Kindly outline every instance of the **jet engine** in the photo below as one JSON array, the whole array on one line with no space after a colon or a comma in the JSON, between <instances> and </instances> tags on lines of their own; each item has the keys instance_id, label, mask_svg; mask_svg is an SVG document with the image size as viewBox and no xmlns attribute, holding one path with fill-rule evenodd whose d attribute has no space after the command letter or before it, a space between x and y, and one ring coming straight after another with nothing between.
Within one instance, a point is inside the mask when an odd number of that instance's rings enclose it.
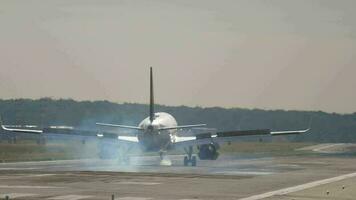
<instances>
[{"instance_id":1,"label":"jet engine","mask_svg":"<svg viewBox=\"0 0 356 200\"><path fill-rule=\"evenodd\" d=\"M216 160L218 158L219 154L218 150L219 148L219 144L215 143L209 143L211 144L207 144L199 145L198 147L199 153L198 151L198 156L200 160Z\"/></svg>"}]
</instances>

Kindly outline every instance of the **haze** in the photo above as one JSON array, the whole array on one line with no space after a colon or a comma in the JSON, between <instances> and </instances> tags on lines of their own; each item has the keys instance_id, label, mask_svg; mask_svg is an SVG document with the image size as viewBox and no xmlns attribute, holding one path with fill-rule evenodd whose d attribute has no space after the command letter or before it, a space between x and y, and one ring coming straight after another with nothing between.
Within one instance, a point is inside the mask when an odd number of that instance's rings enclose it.
<instances>
[{"instance_id":1,"label":"haze","mask_svg":"<svg viewBox=\"0 0 356 200\"><path fill-rule=\"evenodd\" d=\"M100 0L54 1L10 1L0 1L0 98L38 98L42 97L69 98L80 100L108 100L116 102L129 102L148 103L149 85L149 66L153 66L156 98L156 103L171 105L239 107L250 108L313 110L321 110L329 112L351 113L356 111L356 94L354 90L356 83L356 24L356 1L328 0L278 0L214 1L210 0L182 1L178 0L172 1L159 0L155 1L104 1Z\"/></svg>"}]
</instances>

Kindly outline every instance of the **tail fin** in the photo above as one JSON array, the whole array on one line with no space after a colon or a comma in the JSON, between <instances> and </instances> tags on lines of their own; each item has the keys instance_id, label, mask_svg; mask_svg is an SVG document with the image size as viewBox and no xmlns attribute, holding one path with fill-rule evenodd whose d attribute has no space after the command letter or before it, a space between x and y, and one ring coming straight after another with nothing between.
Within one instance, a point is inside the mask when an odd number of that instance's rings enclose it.
<instances>
[{"instance_id":1,"label":"tail fin","mask_svg":"<svg viewBox=\"0 0 356 200\"><path fill-rule=\"evenodd\" d=\"M154 120L154 98L153 83L153 71L151 66L150 68L150 103L149 107L150 106L149 110L150 114L149 112L149 118L151 122Z\"/></svg>"}]
</instances>

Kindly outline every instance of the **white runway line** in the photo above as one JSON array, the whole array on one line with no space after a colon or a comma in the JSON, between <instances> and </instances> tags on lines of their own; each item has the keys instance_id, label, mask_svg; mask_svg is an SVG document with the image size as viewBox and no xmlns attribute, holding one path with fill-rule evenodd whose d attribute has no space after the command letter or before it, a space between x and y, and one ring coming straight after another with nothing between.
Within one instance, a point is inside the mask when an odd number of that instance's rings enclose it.
<instances>
[{"instance_id":1,"label":"white runway line","mask_svg":"<svg viewBox=\"0 0 356 200\"><path fill-rule=\"evenodd\" d=\"M330 143L323 143L325 144L320 144L308 146L303 147L296 149L297 151L304 150L312 150L316 148L322 147L328 145L330 145Z\"/></svg>"},{"instance_id":2,"label":"white runway line","mask_svg":"<svg viewBox=\"0 0 356 200\"><path fill-rule=\"evenodd\" d=\"M158 185L162 183L154 182L130 182L126 181L128 182L118 182L115 184L128 185L147 185L145 186Z\"/></svg>"},{"instance_id":3,"label":"white runway line","mask_svg":"<svg viewBox=\"0 0 356 200\"><path fill-rule=\"evenodd\" d=\"M195 199L179 199L182 200L197 200Z\"/></svg>"},{"instance_id":4,"label":"white runway line","mask_svg":"<svg viewBox=\"0 0 356 200\"><path fill-rule=\"evenodd\" d=\"M120 197L122 198L118 198L118 200L149 200L153 198L141 197Z\"/></svg>"},{"instance_id":5,"label":"white runway line","mask_svg":"<svg viewBox=\"0 0 356 200\"><path fill-rule=\"evenodd\" d=\"M5 197L5 196L9 196L10 199L17 198L26 197L35 196L38 194L23 193L9 193L5 194L1 194L0 197L2 199L6 198Z\"/></svg>"},{"instance_id":6,"label":"white runway line","mask_svg":"<svg viewBox=\"0 0 356 200\"><path fill-rule=\"evenodd\" d=\"M47 186L37 186L21 185L0 185L0 188L5 188L5 189L9 188L14 189L14 188L19 189L48 189L63 188L63 187Z\"/></svg>"},{"instance_id":7,"label":"white runway line","mask_svg":"<svg viewBox=\"0 0 356 200\"><path fill-rule=\"evenodd\" d=\"M299 191L322 185L326 184L343 180L349 178L356 177L356 172L354 173L352 173L339 176L327 179L325 179L308 183L300 185L282 189L265 193L248 197L239 199L240 200L257 200L266 198L278 195L284 195L290 193Z\"/></svg>"},{"instance_id":8,"label":"white runway line","mask_svg":"<svg viewBox=\"0 0 356 200\"><path fill-rule=\"evenodd\" d=\"M34 170L43 169L41 168L36 168L30 167L32 168L28 168L18 167L20 168L15 167L9 168L10 167L6 168L0 167L0 170Z\"/></svg>"},{"instance_id":9,"label":"white runway line","mask_svg":"<svg viewBox=\"0 0 356 200\"><path fill-rule=\"evenodd\" d=\"M21 175L5 176L0 176L0 179L14 179L25 178L40 177L53 176L57 174L33 174L31 175Z\"/></svg>"},{"instance_id":10,"label":"white runway line","mask_svg":"<svg viewBox=\"0 0 356 200\"><path fill-rule=\"evenodd\" d=\"M274 172L265 172L249 171L217 171L219 172L214 172L214 174L230 175L267 175L274 174Z\"/></svg>"},{"instance_id":11,"label":"white runway line","mask_svg":"<svg viewBox=\"0 0 356 200\"><path fill-rule=\"evenodd\" d=\"M13 165L18 165L25 166L23 165L44 164L53 164L72 163L76 163L80 162L80 163L84 161L84 162L97 161L96 159L77 159L75 160L63 160L45 161L32 161L16 162L0 163L0 166Z\"/></svg>"},{"instance_id":12,"label":"white runway line","mask_svg":"<svg viewBox=\"0 0 356 200\"><path fill-rule=\"evenodd\" d=\"M62 195L64 196L59 196L48 198L48 200L76 200L90 198L94 196L77 195Z\"/></svg>"},{"instance_id":13,"label":"white runway line","mask_svg":"<svg viewBox=\"0 0 356 200\"><path fill-rule=\"evenodd\" d=\"M22 177L40 177L51 176L58 175L56 174L34 174L30 175L26 175Z\"/></svg>"},{"instance_id":14,"label":"white runway line","mask_svg":"<svg viewBox=\"0 0 356 200\"><path fill-rule=\"evenodd\" d=\"M335 144L332 144L326 145L316 148L313 149L313 151L320 152L321 150L321 152L326 149L337 146L341 146L345 144L343 143L339 143Z\"/></svg>"}]
</instances>

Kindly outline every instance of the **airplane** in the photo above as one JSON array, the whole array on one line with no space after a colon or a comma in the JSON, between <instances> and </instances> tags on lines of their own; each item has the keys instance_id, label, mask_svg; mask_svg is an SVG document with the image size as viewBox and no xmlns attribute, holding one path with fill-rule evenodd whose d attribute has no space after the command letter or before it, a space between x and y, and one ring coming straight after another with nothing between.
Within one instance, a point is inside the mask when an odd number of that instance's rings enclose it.
<instances>
[{"instance_id":1,"label":"airplane","mask_svg":"<svg viewBox=\"0 0 356 200\"><path fill-rule=\"evenodd\" d=\"M299 130L276 131L272 131L268 129L248 130L237 130L220 132L215 130L204 128L206 124L179 125L174 117L168 113L164 112L155 112L153 80L153 70L150 66L150 89L149 116L143 120L136 126L123 125L119 124L102 123L102 122L95 124L100 127L108 127L122 129L127 129L134 130L129 132L119 131L111 132L78 130L71 127L49 127L41 129L28 129L8 127L1 122L1 128L7 132L24 133L44 135L49 134L72 135L76 135L88 137L104 138L116 141L120 144L132 146L139 146L144 152L156 152L160 154L161 165L171 165L170 160L165 157L166 152L174 149L183 148L186 154L183 161L184 166L196 166L197 162L197 158L193 154L193 147L197 146L198 152L197 154L200 160L216 160L219 155L218 149L220 144L241 136L264 135L278 136L281 135L300 134L308 132L310 128ZM201 131L191 131L198 128Z\"/></svg>"}]
</instances>

